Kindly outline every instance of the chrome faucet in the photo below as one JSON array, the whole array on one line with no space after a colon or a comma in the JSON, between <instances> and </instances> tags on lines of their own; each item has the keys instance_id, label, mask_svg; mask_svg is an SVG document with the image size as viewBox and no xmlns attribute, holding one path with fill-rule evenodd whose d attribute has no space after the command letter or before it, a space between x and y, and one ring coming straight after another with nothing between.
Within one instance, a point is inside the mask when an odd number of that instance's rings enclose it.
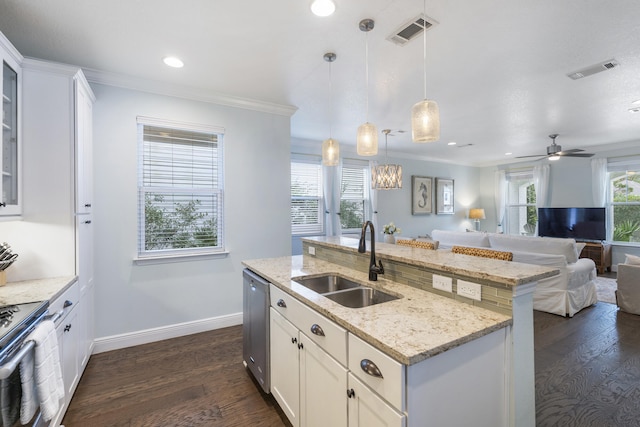
<instances>
[{"instance_id":1,"label":"chrome faucet","mask_svg":"<svg viewBox=\"0 0 640 427\"><path fill-rule=\"evenodd\" d=\"M381 260L379 261L379 265L376 265L375 250L375 232L373 223L370 221L366 221L362 227L361 236L359 242L358 253L366 253L366 243L365 239L367 226L370 226L370 239L371 243L369 271L369 281L377 281L377 274L384 274L384 269Z\"/></svg>"}]
</instances>

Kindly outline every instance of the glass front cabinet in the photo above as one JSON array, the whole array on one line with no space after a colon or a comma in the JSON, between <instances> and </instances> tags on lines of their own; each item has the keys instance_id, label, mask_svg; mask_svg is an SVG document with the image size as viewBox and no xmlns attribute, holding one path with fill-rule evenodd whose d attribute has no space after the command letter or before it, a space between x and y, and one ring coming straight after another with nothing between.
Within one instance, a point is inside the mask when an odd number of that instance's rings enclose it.
<instances>
[{"instance_id":1,"label":"glass front cabinet","mask_svg":"<svg viewBox=\"0 0 640 427\"><path fill-rule=\"evenodd\" d=\"M20 68L11 58L4 56L0 49L0 56L2 60L2 154L0 161L2 196L0 203L0 216L16 216L21 214L21 192L19 176L20 171L20 149L19 118Z\"/></svg>"}]
</instances>

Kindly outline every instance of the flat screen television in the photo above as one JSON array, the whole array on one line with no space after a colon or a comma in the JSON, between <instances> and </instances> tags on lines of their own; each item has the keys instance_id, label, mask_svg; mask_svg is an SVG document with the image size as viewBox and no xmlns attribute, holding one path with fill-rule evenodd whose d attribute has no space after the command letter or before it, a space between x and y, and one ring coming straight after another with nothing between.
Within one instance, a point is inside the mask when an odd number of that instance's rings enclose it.
<instances>
[{"instance_id":1,"label":"flat screen television","mask_svg":"<svg viewBox=\"0 0 640 427\"><path fill-rule=\"evenodd\" d=\"M605 208L538 208L538 232L539 236L566 238L572 238L582 240L606 240L606 212Z\"/></svg>"}]
</instances>

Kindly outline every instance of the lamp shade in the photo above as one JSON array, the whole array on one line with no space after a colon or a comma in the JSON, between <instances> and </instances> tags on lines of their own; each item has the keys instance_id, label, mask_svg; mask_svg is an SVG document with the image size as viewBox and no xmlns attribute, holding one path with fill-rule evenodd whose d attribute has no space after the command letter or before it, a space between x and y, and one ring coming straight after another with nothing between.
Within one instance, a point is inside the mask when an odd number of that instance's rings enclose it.
<instances>
[{"instance_id":1,"label":"lamp shade","mask_svg":"<svg viewBox=\"0 0 640 427\"><path fill-rule=\"evenodd\" d=\"M426 99L415 104L412 108L411 116L412 130L412 138L414 142L425 143L438 141L440 137L440 128L439 107L435 101Z\"/></svg>"},{"instance_id":2,"label":"lamp shade","mask_svg":"<svg viewBox=\"0 0 640 427\"><path fill-rule=\"evenodd\" d=\"M380 189L384 190L395 189L402 189L402 166L393 164L383 164L374 166L371 170L372 176L372 189Z\"/></svg>"},{"instance_id":3,"label":"lamp shade","mask_svg":"<svg viewBox=\"0 0 640 427\"><path fill-rule=\"evenodd\" d=\"M469 210L469 219L485 219L485 212L483 208L473 208Z\"/></svg>"},{"instance_id":4,"label":"lamp shade","mask_svg":"<svg viewBox=\"0 0 640 427\"><path fill-rule=\"evenodd\" d=\"M357 133L357 154L363 156L372 156L377 154L378 150L378 140L377 129L375 125L368 122L359 126Z\"/></svg>"},{"instance_id":5,"label":"lamp shade","mask_svg":"<svg viewBox=\"0 0 640 427\"><path fill-rule=\"evenodd\" d=\"M340 153L338 141L332 138L328 138L322 142L322 162L324 166L337 166L339 163L339 159Z\"/></svg>"}]
</instances>

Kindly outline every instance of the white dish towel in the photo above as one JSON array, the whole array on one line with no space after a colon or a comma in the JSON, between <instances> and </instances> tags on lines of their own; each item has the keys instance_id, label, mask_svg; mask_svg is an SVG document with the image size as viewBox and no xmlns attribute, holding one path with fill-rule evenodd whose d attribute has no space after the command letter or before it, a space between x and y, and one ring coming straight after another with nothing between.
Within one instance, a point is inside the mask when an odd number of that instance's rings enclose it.
<instances>
[{"instance_id":1,"label":"white dish towel","mask_svg":"<svg viewBox=\"0 0 640 427\"><path fill-rule=\"evenodd\" d=\"M51 420L58 413L60 400L64 397L64 385L62 377L57 336L54 323L50 320L45 320L40 323L32 333L28 336L27 341L31 340L35 343L33 357L27 355L21 363L21 376L23 391L21 410L21 420L30 420L39 404L42 416L45 421Z\"/></svg>"}]
</instances>

